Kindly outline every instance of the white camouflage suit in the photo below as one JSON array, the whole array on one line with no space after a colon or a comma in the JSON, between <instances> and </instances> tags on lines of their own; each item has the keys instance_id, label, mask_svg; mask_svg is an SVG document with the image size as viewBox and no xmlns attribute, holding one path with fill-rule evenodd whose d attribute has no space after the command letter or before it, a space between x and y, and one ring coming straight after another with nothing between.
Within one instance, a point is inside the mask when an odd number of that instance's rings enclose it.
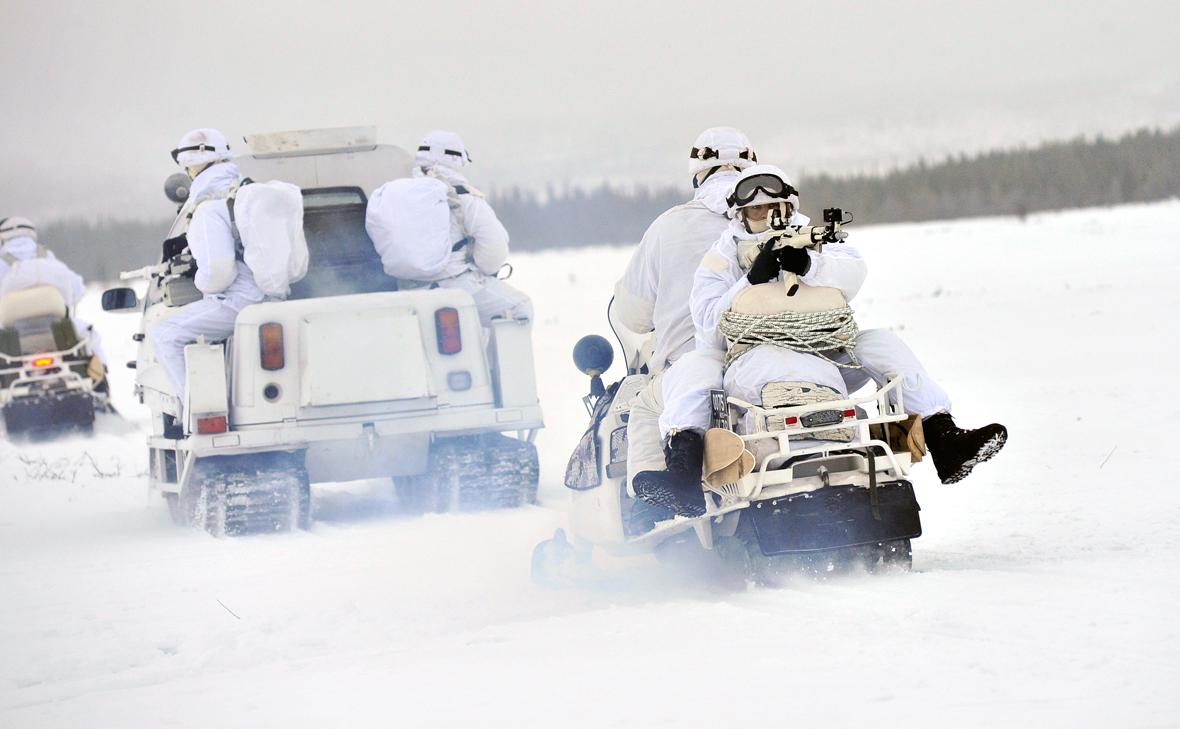
<instances>
[{"instance_id":1,"label":"white camouflage suit","mask_svg":"<svg viewBox=\"0 0 1180 729\"><path fill-rule=\"evenodd\" d=\"M488 327L493 318L533 319L532 300L525 294L495 276L507 260L509 235L492 208L461 172L441 164L432 164L427 167L417 166L412 173L416 176L428 175L444 182L456 190L461 220L452 215L451 228L451 239L457 242L466 237L470 241L468 245L452 253L450 261L440 276L431 282L441 288L457 288L470 292L478 309L482 326Z\"/></svg>"},{"instance_id":2,"label":"white camouflage suit","mask_svg":"<svg viewBox=\"0 0 1180 729\"><path fill-rule=\"evenodd\" d=\"M156 325L148 335L158 361L165 369L177 396L184 402L186 378L184 347L203 335L207 340L223 339L232 334L237 316L245 306L262 302L266 297L255 281L250 268L236 257L236 248L226 199L232 187L239 182L240 173L236 164L221 161L200 172L192 182L189 200L181 214L191 216L184 230L190 251L197 264L195 283L204 296L201 300L186 305L174 316Z\"/></svg>"},{"instance_id":3,"label":"white camouflage suit","mask_svg":"<svg viewBox=\"0 0 1180 729\"><path fill-rule=\"evenodd\" d=\"M51 285L60 291L68 309L72 312L85 292L84 279L56 258L52 252L38 244L31 236L21 236L12 238L0 247L0 297L7 293L41 285ZM70 315L78 338L89 338L90 349L106 366L106 359L98 332L90 324L76 316ZM21 262L20 266L9 266L8 258Z\"/></svg>"},{"instance_id":4,"label":"white camouflage suit","mask_svg":"<svg viewBox=\"0 0 1180 729\"><path fill-rule=\"evenodd\" d=\"M646 231L621 280L616 284L614 309L623 325L639 334L655 331L656 347L648 369L654 375L646 388L633 400L628 421L628 480L641 471L664 470L663 441L674 430L706 430L710 423L709 390L721 388L724 351L706 341L697 341L688 305L694 274L703 255L727 226L725 198L738 173L725 171L712 174L695 192L693 200L664 212Z\"/></svg>"},{"instance_id":5,"label":"white camouflage suit","mask_svg":"<svg viewBox=\"0 0 1180 729\"><path fill-rule=\"evenodd\" d=\"M772 345L760 345L739 356L724 373L724 386L728 394L755 404L761 404L761 391L766 384L775 381L802 381L830 387L845 395L856 391L871 380L880 385L887 383L889 374L904 374L903 388L906 409L924 418L939 412L952 412L948 395L928 373L907 345L893 333L882 329L872 329L859 332L854 352L862 368L839 367L815 355L801 353ZM717 330L722 314L728 309L737 294L751 285L738 259L738 241L753 238L735 220L703 258L696 272L691 298L692 317L701 337L720 337ZM809 249L810 269L798 280L805 285L838 288L849 302L859 291L867 274L867 265L855 247L843 243L827 245L819 253ZM851 363L848 353L828 353L836 361ZM806 225L806 217L795 215L792 225Z\"/></svg>"}]
</instances>

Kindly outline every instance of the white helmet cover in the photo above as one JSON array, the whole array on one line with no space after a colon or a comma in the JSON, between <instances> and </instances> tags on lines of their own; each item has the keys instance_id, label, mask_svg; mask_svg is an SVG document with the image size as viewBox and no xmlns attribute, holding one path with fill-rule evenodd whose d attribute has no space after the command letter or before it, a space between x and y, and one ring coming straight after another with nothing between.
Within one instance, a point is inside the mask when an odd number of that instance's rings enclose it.
<instances>
[{"instance_id":1,"label":"white helmet cover","mask_svg":"<svg viewBox=\"0 0 1180 729\"><path fill-rule=\"evenodd\" d=\"M746 135L738 129L730 127L712 127L699 134L689 155L688 169L691 175L723 165L732 165L740 171L757 163L757 158Z\"/></svg>"},{"instance_id":2,"label":"white helmet cover","mask_svg":"<svg viewBox=\"0 0 1180 729\"><path fill-rule=\"evenodd\" d=\"M428 168L438 164L458 170L472 161L463 141L459 135L453 132L438 130L434 130L425 135L417 148L415 160L417 166Z\"/></svg>"},{"instance_id":3,"label":"white helmet cover","mask_svg":"<svg viewBox=\"0 0 1180 729\"><path fill-rule=\"evenodd\" d=\"M173 160L183 168L190 168L231 159L230 149L227 138L218 130L210 128L198 128L188 132L181 138L176 147L171 153Z\"/></svg>"},{"instance_id":4,"label":"white helmet cover","mask_svg":"<svg viewBox=\"0 0 1180 729\"><path fill-rule=\"evenodd\" d=\"M13 216L0 220L0 241L7 242L19 237L28 237L35 241L37 240L37 231L35 226L29 219L18 216Z\"/></svg>"},{"instance_id":5,"label":"white helmet cover","mask_svg":"<svg viewBox=\"0 0 1180 729\"><path fill-rule=\"evenodd\" d=\"M758 164L744 169L736 179L727 197L729 216L734 217L739 209L752 206L780 202L789 203L792 212L797 211L799 206L798 192L784 172L776 166L767 164Z\"/></svg>"}]
</instances>

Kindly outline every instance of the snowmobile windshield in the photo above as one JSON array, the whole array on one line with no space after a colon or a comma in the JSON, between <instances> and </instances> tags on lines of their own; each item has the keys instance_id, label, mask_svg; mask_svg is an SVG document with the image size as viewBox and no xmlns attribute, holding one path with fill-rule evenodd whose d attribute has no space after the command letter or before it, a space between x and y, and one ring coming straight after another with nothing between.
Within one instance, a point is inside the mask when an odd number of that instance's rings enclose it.
<instances>
[{"instance_id":1,"label":"snowmobile windshield","mask_svg":"<svg viewBox=\"0 0 1180 729\"><path fill-rule=\"evenodd\" d=\"M746 205L753 201L760 191L771 198L786 200L792 195L798 195L797 189L774 174L759 174L740 180L727 200L730 207L738 207Z\"/></svg>"}]
</instances>

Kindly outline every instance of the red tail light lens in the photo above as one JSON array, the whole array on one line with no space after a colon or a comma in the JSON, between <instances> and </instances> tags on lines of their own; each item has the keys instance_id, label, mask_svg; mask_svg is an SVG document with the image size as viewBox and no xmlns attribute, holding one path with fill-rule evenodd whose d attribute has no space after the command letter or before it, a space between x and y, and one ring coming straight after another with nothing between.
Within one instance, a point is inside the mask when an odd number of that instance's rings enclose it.
<instances>
[{"instance_id":1,"label":"red tail light lens","mask_svg":"<svg viewBox=\"0 0 1180 729\"><path fill-rule=\"evenodd\" d=\"M44 368L52 366L56 361L53 357L40 357L32 360L31 366L35 368Z\"/></svg>"},{"instance_id":2,"label":"red tail light lens","mask_svg":"<svg viewBox=\"0 0 1180 729\"><path fill-rule=\"evenodd\" d=\"M212 434L225 433L228 429L227 416L223 415L213 416L197 417L197 430L198 434Z\"/></svg>"},{"instance_id":3,"label":"red tail light lens","mask_svg":"<svg viewBox=\"0 0 1180 729\"><path fill-rule=\"evenodd\" d=\"M262 369L270 371L282 369L285 365L283 329L281 324L272 322L261 325L259 329L260 347L260 359Z\"/></svg>"},{"instance_id":4,"label":"red tail light lens","mask_svg":"<svg viewBox=\"0 0 1180 729\"><path fill-rule=\"evenodd\" d=\"M846 418L856 418L856 413L855 409L849 409L843 411L843 416Z\"/></svg>"},{"instance_id":5,"label":"red tail light lens","mask_svg":"<svg viewBox=\"0 0 1180 729\"><path fill-rule=\"evenodd\" d=\"M798 423L798 418L794 416L784 418L784 425L793 425Z\"/></svg>"},{"instance_id":6,"label":"red tail light lens","mask_svg":"<svg viewBox=\"0 0 1180 729\"><path fill-rule=\"evenodd\" d=\"M439 354L452 355L461 351L462 345L459 318L459 314L456 308L447 307L437 310L435 314L436 331Z\"/></svg>"}]
</instances>

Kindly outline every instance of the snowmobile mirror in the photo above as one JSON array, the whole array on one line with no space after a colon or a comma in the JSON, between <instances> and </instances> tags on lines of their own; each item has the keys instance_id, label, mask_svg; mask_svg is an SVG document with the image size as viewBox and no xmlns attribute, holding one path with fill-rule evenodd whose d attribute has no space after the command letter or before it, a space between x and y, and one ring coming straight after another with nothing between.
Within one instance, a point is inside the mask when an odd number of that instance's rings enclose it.
<instances>
[{"instance_id":1,"label":"snowmobile mirror","mask_svg":"<svg viewBox=\"0 0 1180 729\"><path fill-rule=\"evenodd\" d=\"M574 362L579 371L591 377L596 377L604 373L611 365L613 361L613 347L604 337L597 335L586 335L575 344L573 351Z\"/></svg>"},{"instance_id":2,"label":"snowmobile mirror","mask_svg":"<svg viewBox=\"0 0 1180 729\"><path fill-rule=\"evenodd\" d=\"M121 287L107 290L103 292L101 300L101 306L104 311L124 311L138 308L139 303L135 291L127 287Z\"/></svg>"},{"instance_id":3,"label":"snowmobile mirror","mask_svg":"<svg viewBox=\"0 0 1180 729\"><path fill-rule=\"evenodd\" d=\"M165 180L164 187L164 191L166 196L170 201L179 205L184 203L188 199L191 182L187 174L181 173L176 173L171 175Z\"/></svg>"}]
</instances>

